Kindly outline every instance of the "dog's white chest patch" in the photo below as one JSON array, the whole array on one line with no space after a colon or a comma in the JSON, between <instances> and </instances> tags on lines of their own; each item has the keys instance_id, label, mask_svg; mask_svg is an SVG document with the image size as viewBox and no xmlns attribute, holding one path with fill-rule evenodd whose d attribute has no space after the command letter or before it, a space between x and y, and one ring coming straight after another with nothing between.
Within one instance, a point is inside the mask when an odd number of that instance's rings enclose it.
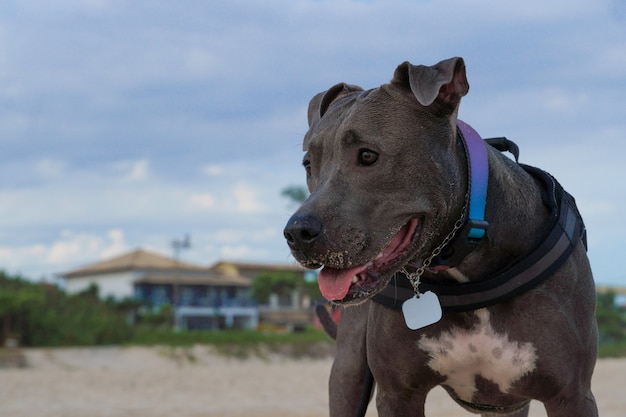
<instances>
[{"instance_id":1,"label":"dog's white chest patch","mask_svg":"<svg viewBox=\"0 0 626 417\"><path fill-rule=\"evenodd\" d=\"M498 385L499 389L504 393L508 392L512 384L526 374L535 369L536 356L534 346L530 343L522 343L511 341L506 333L496 333L491 325L489 311L485 309L475 311L480 321L474 327L467 329L454 327L435 338L430 338L422 336L418 343L418 347L429 354L428 366L433 370L446 377L445 384L454 390L457 395L464 401L471 401L476 389L475 383L476 377L480 376Z\"/></svg>"}]
</instances>

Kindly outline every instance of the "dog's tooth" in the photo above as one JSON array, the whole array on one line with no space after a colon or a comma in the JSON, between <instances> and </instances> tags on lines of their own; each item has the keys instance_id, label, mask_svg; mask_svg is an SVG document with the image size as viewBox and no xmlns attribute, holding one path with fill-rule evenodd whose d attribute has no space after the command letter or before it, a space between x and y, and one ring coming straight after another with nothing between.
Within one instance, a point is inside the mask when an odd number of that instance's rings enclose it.
<instances>
[{"instance_id":1,"label":"dog's tooth","mask_svg":"<svg viewBox=\"0 0 626 417\"><path fill-rule=\"evenodd\" d=\"M352 283L354 284L358 282L359 279L358 276L355 275L352 279Z\"/></svg>"}]
</instances>

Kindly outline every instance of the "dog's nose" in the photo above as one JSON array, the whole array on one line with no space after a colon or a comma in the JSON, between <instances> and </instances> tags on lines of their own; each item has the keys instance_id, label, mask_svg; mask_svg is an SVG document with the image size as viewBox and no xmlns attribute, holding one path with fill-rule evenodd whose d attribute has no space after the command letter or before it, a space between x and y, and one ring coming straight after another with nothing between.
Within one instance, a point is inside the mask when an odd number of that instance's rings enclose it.
<instances>
[{"instance_id":1,"label":"dog's nose","mask_svg":"<svg viewBox=\"0 0 626 417\"><path fill-rule=\"evenodd\" d=\"M284 236L288 244L291 249L301 249L313 243L322 233L323 226L321 222L317 217L309 215L294 215L288 222L284 230Z\"/></svg>"}]
</instances>

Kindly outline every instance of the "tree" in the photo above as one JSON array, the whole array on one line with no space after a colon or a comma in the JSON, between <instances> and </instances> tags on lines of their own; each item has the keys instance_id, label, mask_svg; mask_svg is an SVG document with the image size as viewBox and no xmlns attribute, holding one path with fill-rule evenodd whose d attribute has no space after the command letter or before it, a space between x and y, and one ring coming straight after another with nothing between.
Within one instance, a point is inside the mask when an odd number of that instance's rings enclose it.
<instances>
[{"instance_id":1,"label":"tree","mask_svg":"<svg viewBox=\"0 0 626 417\"><path fill-rule=\"evenodd\" d=\"M299 275L293 272L278 271L274 272L265 272L258 275L253 281L251 291L253 297L260 303L267 303L271 294L276 294L280 297L288 296L298 285L300 279Z\"/></svg>"},{"instance_id":2,"label":"tree","mask_svg":"<svg viewBox=\"0 0 626 417\"><path fill-rule=\"evenodd\" d=\"M615 293L611 291L608 292L597 294L597 302L596 315L600 337L600 342L614 342L624 340L626 340L626 314L618 308L615 302Z\"/></svg>"},{"instance_id":3,"label":"tree","mask_svg":"<svg viewBox=\"0 0 626 417\"><path fill-rule=\"evenodd\" d=\"M21 326L30 309L36 308L42 304L44 299L44 295L40 288L26 284L21 277L16 277L13 281L2 272L0 272L0 317L2 321L2 333L3 339L18 337L20 336Z\"/></svg>"},{"instance_id":4,"label":"tree","mask_svg":"<svg viewBox=\"0 0 626 417\"><path fill-rule=\"evenodd\" d=\"M289 297L293 290L299 289L305 294L311 297L311 299L317 299L321 297L318 285L316 281L307 282L301 273L282 271L277 271L273 272L265 272L258 275L253 281L251 291L254 298L260 303L267 303L271 294L276 294L282 298Z\"/></svg>"},{"instance_id":5,"label":"tree","mask_svg":"<svg viewBox=\"0 0 626 417\"><path fill-rule=\"evenodd\" d=\"M301 186L289 186L282 190L281 195L291 200L292 202L300 204L306 200L309 194L306 188Z\"/></svg>"}]
</instances>

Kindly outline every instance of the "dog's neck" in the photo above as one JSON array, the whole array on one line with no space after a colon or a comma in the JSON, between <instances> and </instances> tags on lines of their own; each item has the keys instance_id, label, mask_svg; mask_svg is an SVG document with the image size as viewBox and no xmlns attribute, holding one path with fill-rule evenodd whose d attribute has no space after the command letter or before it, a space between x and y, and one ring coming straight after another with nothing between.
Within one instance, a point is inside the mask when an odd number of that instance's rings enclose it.
<instances>
[{"instance_id":1,"label":"dog's neck","mask_svg":"<svg viewBox=\"0 0 626 417\"><path fill-rule=\"evenodd\" d=\"M537 239L547 221L549 210L541 204L541 188L531 176L517 164L484 142L473 128L458 119L457 153L461 172L468 173L460 178L467 193L464 205L454 210L449 220L448 237L440 235L439 242L445 241L451 235L449 242L432 249L431 253L442 252L435 257L425 256L413 264L416 268L425 264L427 271L437 274L439 279L448 278L459 282L476 281L503 269L517 259L527 253L538 244ZM498 150L508 150L518 159L518 151L516 145L501 137L514 148L506 147Z\"/></svg>"},{"instance_id":2,"label":"dog's neck","mask_svg":"<svg viewBox=\"0 0 626 417\"><path fill-rule=\"evenodd\" d=\"M466 256L477 248L485 237L488 223L485 219L489 173L489 167L487 149L487 145L473 128L460 120L457 120L457 145L458 159L465 162L460 171L468 173L464 178L466 192L463 207L459 210L461 214L457 219L451 231L442 241L441 245L435 249L433 255L437 252L436 256L428 258L423 262L428 263L427 267L433 271L440 271L458 266Z\"/></svg>"}]
</instances>

